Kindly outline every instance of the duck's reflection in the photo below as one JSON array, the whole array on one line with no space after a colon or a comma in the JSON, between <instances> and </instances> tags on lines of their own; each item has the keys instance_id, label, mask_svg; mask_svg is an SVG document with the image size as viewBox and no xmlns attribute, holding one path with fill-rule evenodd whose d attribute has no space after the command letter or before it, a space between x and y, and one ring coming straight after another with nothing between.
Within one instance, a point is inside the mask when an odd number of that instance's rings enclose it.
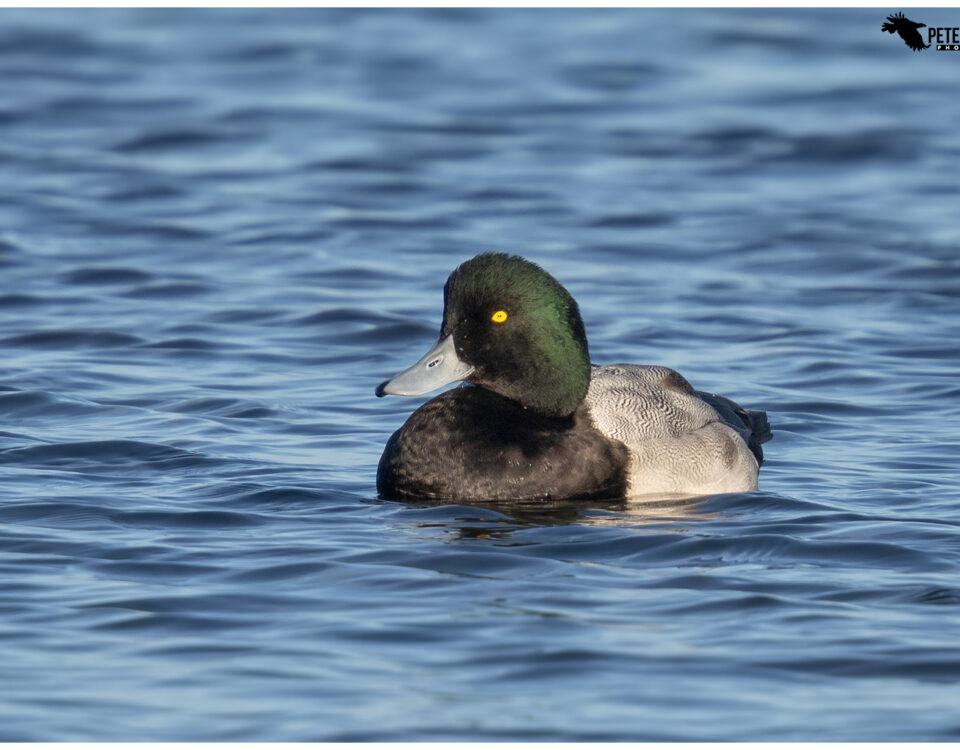
<instances>
[{"instance_id":1,"label":"duck's reflection","mask_svg":"<svg viewBox=\"0 0 960 750\"><path fill-rule=\"evenodd\" d=\"M519 529L535 526L558 526L576 524L591 526L628 526L661 524L679 531L686 529L692 519L707 519L716 516L717 512L704 512L701 507L708 498L673 495L656 495L639 498L615 498L586 501L516 501L480 502L469 505L458 505L457 517L422 521L416 525L423 527L443 527L460 539L506 538ZM420 500L415 505L421 507L451 507L449 503L438 500Z\"/></svg>"}]
</instances>

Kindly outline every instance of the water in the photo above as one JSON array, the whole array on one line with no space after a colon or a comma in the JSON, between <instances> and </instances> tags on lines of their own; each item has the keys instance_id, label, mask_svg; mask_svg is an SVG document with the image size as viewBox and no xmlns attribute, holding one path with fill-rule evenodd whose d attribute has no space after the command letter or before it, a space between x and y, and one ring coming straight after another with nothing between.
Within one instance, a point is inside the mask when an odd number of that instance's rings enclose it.
<instances>
[{"instance_id":1,"label":"water","mask_svg":"<svg viewBox=\"0 0 960 750\"><path fill-rule=\"evenodd\" d=\"M960 740L960 441L958 437L960 265L956 54L911 50L879 29L887 10L682 11L3 11L0 15L0 637L0 738L7 740L657 740ZM421 400L373 398L375 383L415 361L437 335L443 280L458 262L489 248L516 252L543 264L580 300L594 359L672 365L695 384L768 411L775 434L757 492L652 508L615 502L540 508L419 507L377 500L374 471L384 442ZM956 26L960 14L946 9L909 13L929 25Z\"/></svg>"}]
</instances>

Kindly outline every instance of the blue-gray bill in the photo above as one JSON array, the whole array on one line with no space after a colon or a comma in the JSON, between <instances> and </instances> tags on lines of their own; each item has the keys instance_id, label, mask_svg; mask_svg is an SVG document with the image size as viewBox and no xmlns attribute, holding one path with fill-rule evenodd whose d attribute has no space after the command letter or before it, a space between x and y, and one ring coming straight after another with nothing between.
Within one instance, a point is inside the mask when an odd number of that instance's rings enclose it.
<instances>
[{"instance_id":1,"label":"blue-gray bill","mask_svg":"<svg viewBox=\"0 0 960 750\"><path fill-rule=\"evenodd\" d=\"M376 396L381 397L385 395L417 396L422 395L448 384L464 379L472 373L474 368L460 359L457 355L452 334L437 342L416 364L392 378L380 384L375 390Z\"/></svg>"}]
</instances>

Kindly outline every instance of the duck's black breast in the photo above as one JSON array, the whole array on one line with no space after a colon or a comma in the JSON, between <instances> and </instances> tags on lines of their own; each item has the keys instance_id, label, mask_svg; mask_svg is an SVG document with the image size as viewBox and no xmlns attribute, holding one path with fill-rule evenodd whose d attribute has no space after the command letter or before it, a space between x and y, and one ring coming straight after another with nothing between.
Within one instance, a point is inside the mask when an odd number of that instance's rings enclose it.
<instances>
[{"instance_id":1,"label":"duck's black breast","mask_svg":"<svg viewBox=\"0 0 960 750\"><path fill-rule=\"evenodd\" d=\"M389 440L380 461L377 476L377 490L383 498L408 500L423 499L471 502L540 499L583 499L620 497L626 492L629 456L625 446L602 435L593 427L585 404L570 417L558 419L539 416L512 401L479 387L466 386L448 391L421 406Z\"/></svg>"}]
</instances>

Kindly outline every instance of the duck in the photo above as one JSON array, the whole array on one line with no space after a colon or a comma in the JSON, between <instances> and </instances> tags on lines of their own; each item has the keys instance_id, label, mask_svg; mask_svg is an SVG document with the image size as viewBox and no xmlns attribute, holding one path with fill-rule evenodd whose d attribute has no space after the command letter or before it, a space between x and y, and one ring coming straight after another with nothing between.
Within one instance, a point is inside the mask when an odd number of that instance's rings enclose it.
<instances>
[{"instance_id":1,"label":"duck","mask_svg":"<svg viewBox=\"0 0 960 750\"><path fill-rule=\"evenodd\" d=\"M773 437L765 411L747 411L728 398L694 389L681 374L665 366L628 364L592 365L584 325L576 300L553 276L536 264L517 255L486 251L462 263L451 273L443 289L443 314L438 341L411 367L376 386L375 395L421 396L460 380L463 385L445 391L421 405L387 441L377 468L377 495L387 500L448 502L455 504L681 496L692 497L757 490L763 443Z\"/></svg>"}]
</instances>

